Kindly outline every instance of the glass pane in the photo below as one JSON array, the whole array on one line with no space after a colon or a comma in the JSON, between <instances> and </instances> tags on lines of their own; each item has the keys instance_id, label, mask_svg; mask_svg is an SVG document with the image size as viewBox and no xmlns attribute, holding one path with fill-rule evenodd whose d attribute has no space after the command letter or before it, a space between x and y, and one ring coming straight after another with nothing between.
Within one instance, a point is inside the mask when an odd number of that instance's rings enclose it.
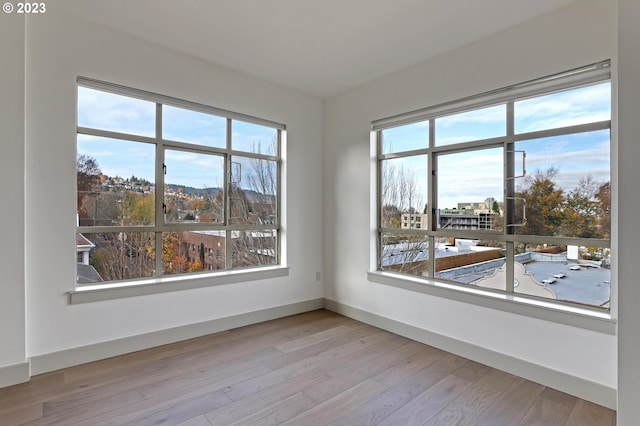
<instances>
[{"instance_id":1,"label":"glass pane","mask_svg":"<svg viewBox=\"0 0 640 426\"><path fill-rule=\"evenodd\" d=\"M610 308L611 252L609 248L553 245L555 244L516 243L516 257L514 263L515 278L518 285L513 289L518 293L575 303L607 310Z\"/></svg>"},{"instance_id":2,"label":"glass pane","mask_svg":"<svg viewBox=\"0 0 640 426\"><path fill-rule=\"evenodd\" d=\"M269 155L277 155L277 145L278 141L277 134L278 130L270 127L234 120L232 123L232 150Z\"/></svg>"},{"instance_id":3,"label":"glass pane","mask_svg":"<svg viewBox=\"0 0 640 426\"><path fill-rule=\"evenodd\" d=\"M414 156L398 158L381 161L381 226L387 228L418 229L428 229L427 208L427 198L428 170L427 155L418 155Z\"/></svg>"},{"instance_id":4,"label":"glass pane","mask_svg":"<svg viewBox=\"0 0 640 426\"><path fill-rule=\"evenodd\" d=\"M78 87L78 107L77 114L78 126L152 137L155 137L155 125L156 103L79 86Z\"/></svg>"},{"instance_id":5,"label":"glass pane","mask_svg":"<svg viewBox=\"0 0 640 426\"><path fill-rule=\"evenodd\" d=\"M429 122L425 121L383 130L382 133L381 154L386 154L421 149L425 149L429 147Z\"/></svg>"},{"instance_id":6,"label":"glass pane","mask_svg":"<svg viewBox=\"0 0 640 426\"><path fill-rule=\"evenodd\" d=\"M503 148L491 148L482 150L442 155L438 156L438 171L437 175L438 183L438 207L436 220L438 228L445 229L485 230L501 231L504 225L503 204Z\"/></svg>"},{"instance_id":7,"label":"glass pane","mask_svg":"<svg viewBox=\"0 0 640 426\"><path fill-rule=\"evenodd\" d=\"M514 106L515 122L515 134L535 131L551 129L611 119L611 88L610 81L593 85L564 91L515 102Z\"/></svg>"},{"instance_id":8,"label":"glass pane","mask_svg":"<svg viewBox=\"0 0 640 426\"><path fill-rule=\"evenodd\" d=\"M163 129L162 137L165 139L191 143L220 148L226 148L226 118L185 109L164 105L162 125Z\"/></svg>"},{"instance_id":9,"label":"glass pane","mask_svg":"<svg viewBox=\"0 0 640 426\"><path fill-rule=\"evenodd\" d=\"M225 269L226 265L226 244L226 235L225 231L183 231L179 232L173 232L163 233L163 274L167 275Z\"/></svg>"},{"instance_id":10,"label":"glass pane","mask_svg":"<svg viewBox=\"0 0 640 426\"><path fill-rule=\"evenodd\" d=\"M77 234L76 238L78 259L77 270L77 285L89 285L104 281L144 278L154 276L155 268L155 238L154 233L148 232L113 232L115 233Z\"/></svg>"},{"instance_id":11,"label":"glass pane","mask_svg":"<svg viewBox=\"0 0 640 426\"><path fill-rule=\"evenodd\" d=\"M526 215L526 225L515 227L515 233L525 235L560 236L590 238L610 238L610 138L607 130L518 142L515 149L526 151L527 175L523 178L516 180L516 197L526 200L526 207L519 199L515 204L515 222L521 222Z\"/></svg>"},{"instance_id":12,"label":"glass pane","mask_svg":"<svg viewBox=\"0 0 640 426\"><path fill-rule=\"evenodd\" d=\"M429 239L425 236L399 234L383 233L381 237L381 269L385 270L405 273L420 276L428 276L429 266Z\"/></svg>"},{"instance_id":13,"label":"glass pane","mask_svg":"<svg viewBox=\"0 0 640 426\"><path fill-rule=\"evenodd\" d=\"M437 118L435 121L435 145L440 146L504 136L506 135L506 104L460 113L453 115Z\"/></svg>"},{"instance_id":14,"label":"glass pane","mask_svg":"<svg viewBox=\"0 0 640 426\"><path fill-rule=\"evenodd\" d=\"M166 206L165 222L207 222L220 223L224 222L224 195L223 191L224 179L224 156L174 150L165 150L165 157L166 170L165 181L164 202Z\"/></svg>"},{"instance_id":15,"label":"glass pane","mask_svg":"<svg viewBox=\"0 0 640 426\"><path fill-rule=\"evenodd\" d=\"M492 240L475 240L450 237L437 237L435 249L436 264L435 269L435 278L481 287L506 291L505 257L506 243Z\"/></svg>"},{"instance_id":16,"label":"glass pane","mask_svg":"<svg viewBox=\"0 0 640 426\"><path fill-rule=\"evenodd\" d=\"M233 156L231 165L230 212L230 222L234 224L278 224L277 209L278 171L277 162L268 160L247 157Z\"/></svg>"},{"instance_id":17,"label":"glass pane","mask_svg":"<svg viewBox=\"0 0 640 426\"><path fill-rule=\"evenodd\" d=\"M154 181L155 147L150 144L84 135L78 135L77 148L77 196L78 222L80 226L115 226L154 225L155 185Z\"/></svg>"},{"instance_id":18,"label":"glass pane","mask_svg":"<svg viewBox=\"0 0 640 426\"><path fill-rule=\"evenodd\" d=\"M232 231L232 268L238 268L271 265L277 264L278 260L278 242L277 240L278 234L276 230L252 230L250 231Z\"/></svg>"}]
</instances>

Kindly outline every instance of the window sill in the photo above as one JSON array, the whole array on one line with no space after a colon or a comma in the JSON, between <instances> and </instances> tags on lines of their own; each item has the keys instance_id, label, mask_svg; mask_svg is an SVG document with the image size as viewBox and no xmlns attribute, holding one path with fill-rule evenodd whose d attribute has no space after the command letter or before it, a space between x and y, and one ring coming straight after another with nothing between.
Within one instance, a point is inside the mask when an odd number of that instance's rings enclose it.
<instances>
[{"instance_id":1,"label":"window sill","mask_svg":"<svg viewBox=\"0 0 640 426\"><path fill-rule=\"evenodd\" d=\"M610 314L572 306L562 305L552 302L515 295L486 291L480 289L464 287L437 281L411 277L402 274L378 271L369 271L368 276L368 281L396 287L479 306L553 322L585 329L611 335L616 335L617 322L611 318Z\"/></svg>"},{"instance_id":2,"label":"window sill","mask_svg":"<svg viewBox=\"0 0 640 426\"><path fill-rule=\"evenodd\" d=\"M186 275L147 279L108 284L84 286L69 292L69 304L78 304L145 295L200 288L243 282L288 276L290 268L281 266L271 267Z\"/></svg>"}]
</instances>

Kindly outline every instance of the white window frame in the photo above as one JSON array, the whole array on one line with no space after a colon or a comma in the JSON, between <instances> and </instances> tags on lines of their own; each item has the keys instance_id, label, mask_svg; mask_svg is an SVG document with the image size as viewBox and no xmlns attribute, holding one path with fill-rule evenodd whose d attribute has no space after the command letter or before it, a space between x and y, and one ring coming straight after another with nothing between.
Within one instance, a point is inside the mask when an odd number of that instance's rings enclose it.
<instances>
[{"instance_id":1,"label":"white window frame","mask_svg":"<svg viewBox=\"0 0 640 426\"><path fill-rule=\"evenodd\" d=\"M272 121L158 94L84 77L77 77L77 86L148 101L155 103L155 135L150 137L93 128L77 126L77 134L111 138L151 144L155 147L155 224L145 226L76 226L76 234L85 234L124 232L142 232L155 234L155 276L131 279L107 281L90 285L77 285L74 291L69 292L71 303L82 303L91 301L192 288L250 280L266 279L289 274L284 262L282 225L284 168L283 160L286 137L286 125ZM179 150L197 153L213 154L224 158L225 219L223 223L179 223L166 221L164 217L164 153L166 149ZM236 224L230 222L229 191L231 184L231 160L233 156L272 161L276 164L276 223ZM221 256L225 258L225 270L206 271L163 275L162 252L162 232L205 231L219 231L225 234L226 247L221 250ZM191 143L176 142L162 138L162 109L164 105L181 108L224 118L227 124L225 147L217 148ZM231 244L233 233L244 231L272 231L276 234L275 264L240 267L233 267ZM276 153L266 154L234 150L232 145L231 124L235 120L272 128L276 133ZM191 281L185 285L185 280Z\"/></svg>"},{"instance_id":2,"label":"white window frame","mask_svg":"<svg viewBox=\"0 0 640 426\"><path fill-rule=\"evenodd\" d=\"M587 328L615 335L615 320L611 313L615 311L614 270L612 274L610 307L608 311L581 306L577 304L535 297L513 292L513 262L507 261L507 291L491 291L450 281L434 278L435 262L434 247L435 238L439 236L496 240L507 244L507 256L513 257L513 244L519 242L531 242L587 245L611 249L611 240L518 235L505 230L501 232L481 230L452 230L438 229L433 206L437 205L436 177L430 176L428 180L428 197L427 226L417 229L386 228L382 226L382 164L384 160L426 154L429 162L428 169L430 174L435 172L434 157L444 153L466 152L482 148L503 147L505 151L517 141L606 129L611 131L611 120L515 135L513 129L513 104L517 100L611 80L611 62L607 60L565 72L426 108L373 121L371 128L372 156L375 171L372 175L375 192L372 216L375 232L372 238L372 268L368 275L370 281L506 311ZM434 142L435 120L440 117L487 107L506 103L508 120L506 136L502 137L438 146ZM382 267L382 236L386 233L424 236L429 238L429 276L422 277L386 270ZM404 152L382 153L382 131L388 129L419 122L427 122L429 126L429 146ZM507 176L505 172L505 193ZM505 154L505 170L507 162Z\"/></svg>"}]
</instances>

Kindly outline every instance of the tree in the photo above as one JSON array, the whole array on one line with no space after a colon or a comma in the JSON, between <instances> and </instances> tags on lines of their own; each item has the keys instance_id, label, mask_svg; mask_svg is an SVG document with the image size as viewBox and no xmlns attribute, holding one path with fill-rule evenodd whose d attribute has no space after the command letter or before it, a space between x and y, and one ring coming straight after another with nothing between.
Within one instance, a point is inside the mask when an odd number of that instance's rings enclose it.
<instances>
[{"instance_id":1,"label":"tree","mask_svg":"<svg viewBox=\"0 0 640 426\"><path fill-rule=\"evenodd\" d=\"M382 165L381 210L381 225L385 228L402 228L402 214L415 215L422 211L428 212L428 205L424 202L423 195L418 190L418 179L414 172L405 170L402 166L398 168L390 161L384 161ZM428 238L420 235L410 235L399 233L381 233L381 259L383 268L418 275L424 273L428 268ZM414 228L413 216L409 216L409 227ZM418 206L425 206L421 210Z\"/></svg>"},{"instance_id":2,"label":"tree","mask_svg":"<svg viewBox=\"0 0 640 426\"><path fill-rule=\"evenodd\" d=\"M599 186L590 175L580 179L578 186L570 191L565 200L565 216L562 228L562 235L567 236L589 238L602 238L602 233L598 222L598 204L596 198Z\"/></svg>"},{"instance_id":3,"label":"tree","mask_svg":"<svg viewBox=\"0 0 640 426\"><path fill-rule=\"evenodd\" d=\"M609 181L601 185L595 195L596 201L596 208L598 220L598 225L603 239L604 238L610 238L611 232L611 216L610 212L611 208L611 185Z\"/></svg>"},{"instance_id":4,"label":"tree","mask_svg":"<svg viewBox=\"0 0 640 426\"><path fill-rule=\"evenodd\" d=\"M155 201L153 196L140 196L139 194L133 199L135 200L131 214L131 217L136 225L149 225L153 224L155 216Z\"/></svg>"},{"instance_id":5,"label":"tree","mask_svg":"<svg viewBox=\"0 0 640 426\"><path fill-rule=\"evenodd\" d=\"M494 201L491 208L494 213L499 214L500 214L500 210L499 205L497 201Z\"/></svg>"},{"instance_id":6,"label":"tree","mask_svg":"<svg viewBox=\"0 0 640 426\"><path fill-rule=\"evenodd\" d=\"M230 214L231 223L252 225L275 223L276 207L276 196L278 188L278 170L276 161L259 158L250 158L244 163L244 169L239 167L231 172L242 174L235 176L229 190ZM234 232L231 244L232 266L253 266L273 264L277 261L277 233L272 230L249 230ZM276 155L277 141L275 137L266 148L266 155ZM253 142L252 151L259 154L263 154L263 148L259 142Z\"/></svg>"},{"instance_id":7,"label":"tree","mask_svg":"<svg viewBox=\"0 0 640 426\"><path fill-rule=\"evenodd\" d=\"M87 221L91 216L83 204L84 200L91 195L97 195L97 188L100 182L101 171L96 159L90 156L84 155L79 155L77 158L76 168L77 166L77 206L79 218L81 224L87 224Z\"/></svg>"},{"instance_id":8,"label":"tree","mask_svg":"<svg viewBox=\"0 0 640 426\"><path fill-rule=\"evenodd\" d=\"M550 168L543 172L539 170L525 178L525 187L516 193L516 197L523 198L526 202L526 224L522 227L515 228L518 234L557 236L558 232L565 221L564 202L564 193L562 189L557 187L555 181L558 171L556 168ZM521 203L516 203L516 217L521 218L524 216Z\"/></svg>"}]
</instances>

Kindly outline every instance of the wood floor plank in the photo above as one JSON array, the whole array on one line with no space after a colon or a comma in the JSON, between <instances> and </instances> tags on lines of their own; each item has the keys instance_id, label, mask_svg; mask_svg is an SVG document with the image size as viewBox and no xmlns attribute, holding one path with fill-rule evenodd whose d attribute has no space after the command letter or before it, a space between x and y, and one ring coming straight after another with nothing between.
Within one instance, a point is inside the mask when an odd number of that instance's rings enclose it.
<instances>
[{"instance_id":1,"label":"wood floor plank","mask_svg":"<svg viewBox=\"0 0 640 426\"><path fill-rule=\"evenodd\" d=\"M317 404L315 401L301 393L298 393L261 410L245 418L233 423L228 426L257 426L278 425L308 410Z\"/></svg>"},{"instance_id":2,"label":"wood floor plank","mask_svg":"<svg viewBox=\"0 0 640 426\"><path fill-rule=\"evenodd\" d=\"M179 399L175 399L170 402L164 402L153 404L140 404L135 413L127 412L111 416L110 424L137 426L166 425L174 425L204 414L231 402L222 392L218 391L216 392L194 392L186 395Z\"/></svg>"},{"instance_id":3,"label":"wood floor plank","mask_svg":"<svg viewBox=\"0 0 640 426\"><path fill-rule=\"evenodd\" d=\"M347 367L336 373L334 367L334 374L331 379L309 388L305 390L304 393L320 403L356 385L367 378L372 378L377 374L390 368L410 356L417 347L412 344L401 346L397 349L391 346L386 345L386 350L376 353L378 355L366 360L356 352L350 357L341 359L337 358L335 363ZM356 359L357 363L352 362Z\"/></svg>"},{"instance_id":4,"label":"wood floor plank","mask_svg":"<svg viewBox=\"0 0 640 426\"><path fill-rule=\"evenodd\" d=\"M231 403L209 412L205 416L210 423L214 426L221 425L225 426L251 415L295 394L302 392L304 389L331 378L323 372L315 371L310 371L287 381L264 389L243 399Z\"/></svg>"},{"instance_id":5,"label":"wood floor plank","mask_svg":"<svg viewBox=\"0 0 640 426\"><path fill-rule=\"evenodd\" d=\"M454 374L464 379L474 382L476 381L489 372L491 368L487 366L474 361L468 361L455 370Z\"/></svg>"},{"instance_id":6,"label":"wood floor plank","mask_svg":"<svg viewBox=\"0 0 640 426\"><path fill-rule=\"evenodd\" d=\"M43 408L42 403L34 403L34 404L18 407L12 410L3 411L0 417L0 424L7 426L20 425L43 418Z\"/></svg>"},{"instance_id":7,"label":"wood floor plank","mask_svg":"<svg viewBox=\"0 0 640 426\"><path fill-rule=\"evenodd\" d=\"M367 379L357 385L312 408L282 424L285 425L326 425L330 423L349 412L349 411L384 391L387 387L371 379Z\"/></svg>"},{"instance_id":8,"label":"wood floor plank","mask_svg":"<svg viewBox=\"0 0 640 426\"><path fill-rule=\"evenodd\" d=\"M545 387L544 391L540 394L540 398L546 399L571 409L574 407L578 400L578 398L574 396L568 394L551 388Z\"/></svg>"},{"instance_id":9,"label":"wood floor plank","mask_svg":"<svg viewBox=\"0 0 640 426\"><path fill-rule=\"evenodd\" d=\"M538 398L544 389L544 386L522 379L517 379L505 390L501 398L500 398L486 410L474 424L474 426L510 426L517 425L524 417L528 411Z\"/></svg>"},{"instance_id":10,"label":"wood floor plank","mask_svg":"<svg viewBox=\"0 0 640 426\"><path fill-rule=\"evenodd\" d=\"M303 348L314 345L345 334L354 330L351 326L339 325L337 327L333 327L315 333L309 334L276 346L276 349L284 353L287 353L303 349Z\"/></svg>"},{"instance_id":11,"label":"wood floor plank","mask_svg":"<svg viewBox=\"0 0 640 426\"><path fill-rule=\"evenodd\" d=\"M177 425L178 426L211 426L211 425L206 419L203 414L199 416L195 417L188 420Z\"/></svg>"},{"instance_id":12,"label":"wood floor plank","mask_svg":"<svg viewBox=\"0 0 640 426\"><path fill-rule=\"evenodd\" d=\"M336 364L342 365L347 357L356 357L360 359L375 353L382 348L388 350L389 346L393 346L394 341L403 338L386 332L380 332L368 337L320 353L279 369L237 384L228 387L225 391L233 400L238 400L269 386L287 380L291 377L314 369L318 369L330 375L326 370L330 370Z\"/></svg>"},{"instance_id":13,"label":"wood floor plank","mask_svg":"<svg viewBox=\"0 0 640 426\"><path fill-rule=\"evenodd\" d=\"M6 411L12 411L22 407L27 407L34 404L42 403L53 394L57 394L64 385L64 374L58 371L56 372L35 376L28 382L15 385L0 389L0 419Z\"/></svg>"},{"instance_id":14,"label":"wood floor plank","mask_svg":"<svg viewBox=\"0 0 640 426\"><path fill-rule=\"evenodd\" d=\"M564 425L566 422L573 408L559 402L544 398L538 398L529 410L523 419L517 426L549 425Z\"/></svg>"},{"instance_id":15,"label":"wood floor plank","mask_svg":"<svg viewBox=\"0 0 640 426\"><path fill-rule=\"evenodd\" d=\"M578 400L567 421L565 426L598 426L611 424L613 416L613 412L599 405L582 400Z\"/></svg>"},{"instance_id":16,"label":"wood floor plank","mask_svg":"<svg viewBox=\"0 0 640 426\"><path fill-rule=\"evenodd\" d=\"M400 348L407 343L406 339L400 336L395 335L388 333L385 337L373 342L371 340L361 339L356 345L350 346L356 350L344 353L337 357L331 359L319 366L321 370L333 377L339 376L360 367L370 365L382 356L386 355L397 348ZM357 359L358 363L353 363L350 359ZM347 366L351 368L344 368Z\"/></svg>"},{"instance_id":17,"label":"wood floor plank","mask_svg":"<svg viewBox=\"0 0 640 426\"><path fill-rule=\"evenodd\" d=\"M442 380L454 371L464 368L465 366L460 367L454 362L452 358L444 358L431 365L424 368L401 382L395 384L374 398L372 398L351 411L345 416L336 421L334 424L343 426L354 425L364 426L377 424Z\"/></svg>"},{"instance_id":18,"label":"wood floor plank","mask_svg":"<svg viewBox=\"0 0 640 426\"><path fill-rule=\"evenodd\" d=\"M426 425L446 425L472 424L499 396L516 378L510 374L495 370L491 370L470 386L454 400L439 412L424 423Z\"/></svg>"},{"instance_id":19,"label":"wood floor plank","mask_svg":"<svg viewBox=\"0 0 640 426\"><path fill-rule=\"evenodd\" d=\"M405 360L384 371L372 377L377 381L388 386L390 386L407 378L419 371L425 367L432 364L448 355L462 366L467 360L431 347L425 347L423 351L409 357Z\"/></svg>"},{"instance_id":20,"label":"wood floor plank","mask_svg":"<svg viewBox=\"0 0 640 426\"><path fill-rule=\"evenodd\" d=\"M151 374L147 371L132 378L123 377L117 382L79 392L61 399L55 399L45 404L45 415L51 420L62 421L70 412L77 416L83 416L87 408L96 405L97 409L91 408L92 414L102 411L108 412L118 406L130 405L153 398L161 398L165 395L196 389L202 386L216 385L219 390L233 383L251 378L272 371L258 362L260 358L252 354L246 357L207 367L198 366L192 370L177 370L167 369ZM135 387L125 392L122 389L122 381L134 379ZM258 351L265 356L271 356L272 352L265 353Z\"/></svg>"},{"instance_id":21,"label":"wood floor plank","mask_svg":"<svg viewBox=\"0 0 640 426\"><path fill-rule=\"evenodd\" d=\"M275 370L291 364L319 354L358 340L371 337L371 336L380 332L380 329L369 326L364 327L351 327L354 329L345 334L322 341L288 353L282 353L279 357L275 357L265 362L270 368Z\"/></svg>"},{"instance_id":22,"label":"wood floor plank","mask_svg":"<svg viewBox=\"0 0 640 426\"><path fill-rule=\"evenodd\" d=\"M394 412L377 425L382 426L419 425L423 423L435 415L471 385L471 381L462 378L453 374L450 374L440 381Z\"/></svg>"},{"instance_id":23,"label":"wood floor plank","mask_svg":"<svg viewBox=\"0 0 640 426\"><path fill-rule=\"evenodd\" d=\"M424 345L413 341L393 340L387 340L382 344L368 350L358 357L358 363L348 362L338 362L330 364L326 364L320 368L330 375L336 377L351 373L360 373L365 377L372 377L396 365L411 356L421 351Z\"/></svg>"}]
</instances>

